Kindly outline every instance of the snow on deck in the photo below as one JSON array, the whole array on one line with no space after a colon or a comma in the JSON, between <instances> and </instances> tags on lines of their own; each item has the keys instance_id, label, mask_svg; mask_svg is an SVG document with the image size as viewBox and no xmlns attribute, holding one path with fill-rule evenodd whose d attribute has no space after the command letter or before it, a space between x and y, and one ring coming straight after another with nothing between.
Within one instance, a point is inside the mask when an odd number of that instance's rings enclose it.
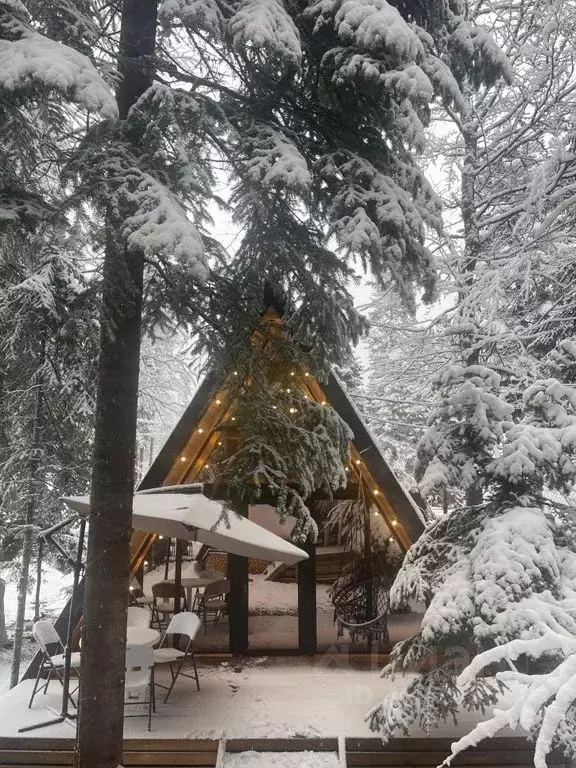
<instances>
[{"instance_id":1,"label":"snow on deck","mask_svg":"<svg viewBox=\"0 0 576 768\"><path fill-rule=\"evenodd\" d=\"M375 669L352 669L344 656L339 660L318 658L313 661L296 658L268 659L251 659L238 666L227 663L217 666L200 666L200 692L195 691L194 681L184 678L179 679L167 705L158 697L157 712L153 717L151 735L146 731L146 717L127 717L125 721L125 737L131 738L236 738L335 737L339 736L360 737L372 736L364 719L367 712L378 703L382 696L409 683L409 677L395 681L383 680ZM31 710L27 706L33 681L26 681L0 697L0 738L18 736L18 727L47 720L54 715L46 709L46 703L59 708L60 700L58 683L51 683L48 695L38 695ZM435 731L434 736L455 735L467 732L478 718L466 713L457 728L450 722ZM31 737L70 737L74 733L70 725L62 724L27 733ZM162 671L158 670L157 679L162 680ZM415 736L424 735L419 731L413 731Z\"/></svg>"}]
</instances>

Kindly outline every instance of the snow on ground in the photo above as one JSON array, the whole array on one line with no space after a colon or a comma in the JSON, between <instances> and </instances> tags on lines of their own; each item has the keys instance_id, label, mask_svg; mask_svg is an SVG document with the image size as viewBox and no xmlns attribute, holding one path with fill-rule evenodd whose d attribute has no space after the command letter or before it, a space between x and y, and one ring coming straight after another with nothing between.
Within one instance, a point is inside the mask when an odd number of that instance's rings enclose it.
<instances>
[{"instance_id":1,"label":"snow on ground","mask_svg":"<svg viewBox=\"0 0 576 768\"><path fill-rule=\"evenodd\" d=\"M72 574L63 574L50 565L44 565L43 570L41 587L40 608L41 615L51 618L56 618L59 614L67 601L69 596L72 582ZM0 572L0 576L6 581L5 602L5 617L9 635L15 622L17 607L17 575ZM0 649L0 695L7 689L9 682L12 653L11 649ZM24 670L36 651L36 647L32 641L28 632L24 640L21 669ZM28 623L34 619L34 592L28 595L25 617Z\"/></svg>"},{"instance_id":2,"label":"snow on ground","mask_svg":"<svg viewBox=\"0 0 576 768\"><path fill-rule=\"evenodd\" d=\"M252 615L286 615L297 616L298 610L298 592L296 583L284 583L266 580L265 574L250 574L249 589L249 610ZM333 607L328 594L331 585L323 584L317 584L317 605L319 610L333 613ZM145 574L144 587L146 592L151 594L151 588L153 584L164 579L164 566L161 566ZM195 563L183 563L182 578L190 578L200 575ZM174 566L172 563L168 574L169 578L174 578ZM224 573L221 578L225 578Z\"/></svg>"},{"instance_id":3,"label":"snow on ground","mask_svg":"<svg viewBox=\"0 0 576 768\"><path fill-rule=\"evenodd\" d=\"M298 615L298 595L297 584L267 581L264 574L251 574L249 585L249 610L252 615ZM333 613L333 606L328 593L331 585L317 584L317 610Z\"/></svg>"},{"instance_id":4,"label":"snow on ground","mask_svg":"<svg viewBox=\"0 0 576 768\"><path fill-rule=\"evenodd\" d=\"M40 607L41 614L50 617L56 617L61 611L69 597L72 581L72 574L63 574L51 566L45 565L43 569L41 586ZM11 627L16 620L17 600L17 576L3 575L6 582L5 605L5 615L7 627ZM26 620L32 620L34 613L34 592L28 595L26 611ZM33 580L31 578L31 583L34 588Z\"/></svg>"},{"instance_id":5,"label":"snow on ground","mask_svg":"<svg viewBox=\"0 0 576 768\"><path fill-rule=\"evenodd\" d=\"M7 691L9 685L12 657L12 648L0 649L0 695ZM29 663L37 652L37 646L29 639L24 640L22 651L21 671L25 670Z\"/></svg>"},{"instance_id":6,"label":"snow on ground","mask_svg":"<svg viewBox=\"0 0 576 768\"><path fill-rule=\"evenodd\" d=\"M251 751L234 754L226 753L223 762L223 768L269 768L272 764L276 768L341 768L338 755L330 752L301 752L259 753Z\"/></svg>"}]
</instances>

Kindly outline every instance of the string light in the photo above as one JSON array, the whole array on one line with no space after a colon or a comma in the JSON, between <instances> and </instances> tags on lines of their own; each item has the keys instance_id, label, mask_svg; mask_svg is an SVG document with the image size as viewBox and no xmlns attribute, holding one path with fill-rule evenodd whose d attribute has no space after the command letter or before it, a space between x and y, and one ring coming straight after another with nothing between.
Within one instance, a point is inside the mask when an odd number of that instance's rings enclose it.
<instances>
[{"instance_id":1,"label":"string light","mask_svg":"<svg viewBox=\"0 0 576 768\"><path fill-rule=\"evenodd\" d=\"M238 372L236 369L234 372L235 377L236 376L238 376Z\"/></svg>"},{"instance_id":2,"label":"string light","mask_svg":"<svg viewBox=\"0 0 576 768\"><path fill-rule=\"evenodd\" d=\"M393 538L392 536L388 538L389 542L393 543L394 541L394 536Z\"/></svg>"},{"instance_id":3,"label":"string light","mask_svg":"<svg viewBox=\"0 0 576 768\"><path fill-rule=\"evenodd\" d=\"M149 565L148 561L144 561L143 565L146 566L148 566Z\"/></svg>"},{"instance_id":4,"label":"string light","mask_svg":"<svg viewBox=\"0 0 576 768\"><path fill-rule=\"evenodd\" d=\"M220 405L221 404L221 400L220 399L216 399L215 401L216 405Z\"/></svg>"},{"instance_id":5,"label":"string light","mask_svg":"<svg viewBox=\"0 0 576 768\"><path fill-rule=\"evenodd\" d=\"M290 374L290 376L294 377L295 376L295 372L293 371L291 371Z\"/></svg>"},{"instance_id":6,"label":"string light","mask_svg":"<svg viewBox=\"0 0 576 768\"><path fill-rule=\"evenodd\" d=\"M392 522L392 526L395 527L399 526L398 525L398 521L397 520L393 520Z\"/></svg>"},{"instance_id":7,"label":"string light","mask_svg":"<svg viewBox=\"0 0 576 768\"><path fill-rule=\"evenodd\" d=\"M305 377L309 377L310 376L309 372L305 372Z\"/></svg>"},{"instance_id":8,"label":"string light","mask_svg":"<svg viewBox=\"0 0 576 768\"><path fill-rule=\"evenodd\" d=\"M235 421L236 419L233 415L231 418L231 421Z\"/></svg>"},{"instance_id":9,"label":"string light","mask_svg":"<svg viewBox=\"0 0 576 768\"><path fill-rule=\"evenodd\" d=\"M164 538L163 535L159 535L159 540L162 540Z\"/></svg>"},{"instance_id":10,"label":"string light","mask_svg":"<svg viewBox=\"0 0 576 768\"><path fill-rule=\"evenodd\" d=\"M380 494L380 491L376 489L376 490L373 491L373 495L376 496Z\"/></svg>"},{"instance_id":11,"label":"string light","mask_svg":"<svg viewBox=\"0 0 576 768\"><path fill-rule=\"evenodd\" d=\"M197 431L199 434L203 434L204 431L203 428L198 428Z\"/></svg>"},{"instance_id":12,"label":"string light","mask_svg":"<svg viewBox=\"0 0 576 768\"><path fill-rule=\"evenodd\" d=\"M205 469L209 469L209 465L210 466L207 462L204 466Z\"/></svg>"},{"instance_id":13,"label":"string light","mask_svg":"<svg viewBox=\"0 0 576 768\"><path fill-rule=\"evenodd\" d=\"M322 402L321 400L321 405L326 406L327 404L327 403L324 399Z\"/></svg>"},{"instance_id":14,"label":"string light","mask_svg":"<svg viewBox=\"0 0 576 768\"><path fill-rule=\"evenodd\" d=\"M287 388L289 389L286 389L286 393L290 394L291 393L291 389Z\"/></svg>"},{"instance_id":15,"label":"string light","mask_svg":"<svg viewBox=\"0 0 576 768\"><path fill-rule=\"evenodd\" d=\"M273 404L272 409L276 410L278 408L276 407L278 406L274 405Z\"/></svg>"},{"instance_id":16,"label":"string light","mask_svg":"<svg viewBox=\"0 0 576 768\"><path fill-rule=\"evenodd\" d=\"M224 444L220 441L218 441L217 445L218 443L218 447L219 445L220 447Z\"/></svg>"},{"instance_id":17,"label":"string light","mask_svg":"<svg viewBox=\"0 0 576 768\"><path fill-rule=\"evenodd\" d=\"M350 468L347 466L345 469L346 472L350 472Z\"/></svg>"},{"instance_id":18,"label":"string light","mask_svg":"<svg viewBox=\"0 0 576 768\"><path fill-rule=\"evenodd\" d=\"M292 408L289 409L289 412L292 413L297 413L297 409L292 407Z\"/></svg>"},{"instance_id":19,"label":"string light","mask_svg":"<svg viewBox=\"0 0 576 768\"><path fill-rule=\"evenodd\" d=\"M180 459L181 462L185 462L186 461L186 457L184 456L183 455Z\"/></svg>"},{"instance_id":20,"label":"string light","mask_svg":"<svg viewBox=\"0 0 576 768\"><path fill-rule=\"evenodd\" d=\"M360 459L356 459L355 462L356 465L360 465L361 464L361 460Z\"/></svg>"}]
</instances>

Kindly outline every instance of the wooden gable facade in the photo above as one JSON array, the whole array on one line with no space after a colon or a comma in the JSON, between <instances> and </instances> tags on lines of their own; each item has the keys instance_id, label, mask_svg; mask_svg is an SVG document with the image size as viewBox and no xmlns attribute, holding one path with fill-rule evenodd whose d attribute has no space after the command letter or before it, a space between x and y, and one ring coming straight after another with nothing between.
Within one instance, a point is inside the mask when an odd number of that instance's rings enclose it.
<instances>
[{"instance_id":1,"label":"wooden gable facade","mask_svg":"<svg viewBox=\"0 0 576 768\"><path fill-rule=\"evenodd\" d=\"M234 411L244 385L233 373L227 381L221 381L216 373L211 373L203 380L183 415L140 484L140 490L163 486L175 486L203 481L206 495L219 500L229 500L226 486L210 483L211 457L217 452L231 454L237 443L234 424ZM290 386L300 389L304 396L321 404L330 404L355 434L350 446L350 461L347 469L349 480L347 488L335 493L336 498L356 499L360 482L382 516L399 547L405 551L421 535L425 522L422 511L401 484L385 460L376 442L340 379L333 372L321 386L307 371L290 371ZM311 558L298 565L298 607L299 651L309 653L316 651L316 591L315 546L311 543L306 546ZM248 649L248 566L245 558L228 556L228 573L231 583L230 650L234 653L245 653ZM133 573L141 566L154 539L152 535L135 532L133 540ZM263 490L261 503L274 506L274 499ZM269 309L265 315L268 319L281 322L274 309ZM248 515L248 506L244 509L237 506L241 513Z\"/></svg>"}]
</instances>

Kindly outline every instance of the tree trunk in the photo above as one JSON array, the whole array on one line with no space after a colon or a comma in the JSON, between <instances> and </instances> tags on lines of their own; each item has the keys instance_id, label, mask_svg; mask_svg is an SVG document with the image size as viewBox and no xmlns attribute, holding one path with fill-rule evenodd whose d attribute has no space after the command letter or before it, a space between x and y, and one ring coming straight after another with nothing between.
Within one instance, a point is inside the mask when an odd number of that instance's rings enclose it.
<instances>
[{"instance_id":1,"label":"tree trunk","mask_svg":"<svg viewBox=\"0 0 576 768\"><path fill-rule=\"evenodd\" d=\"M463 122L464 156L461 181L462 213L464 236L464 262L462 271L464 276L464 284L462 292L465 296L475 281L475 271L481 248L480 232L478 217L476 191L476 172L478 156L478 135L479 129L477 119L470 108ZM475 339L473 335L462 335L462 361L464 366L478 365L479 361L479 353L478 348L474 346ZM471 507L483 503L483 493L481 485L477 483L466 489L466 504Z\"/></svg>"},{"instance_id":2,"label":"tree trunk","mask_svg":"<svg viewBox=\"0 0 576 768\"><path fill-rule=\"evenodd\" d=\"M39 383L35 391L35 400L31 439L31 452L28 464L28 489L23 537L22 555L17 598L17 611L14 631L13 650L10 683L10 688L16 686L19 681L21 658L24 630L26 604L28 591L29 574L33 551L33 526L36 514L37 498L37 491L36 482L40 459L39 450L42 395L42 387Z\"/></svg>"},{"instance_id":3,"label":"tree trunk","mask_svg":"<svg viewBox=\"0 0 576 768\"><path fill-rule=\"evenodd\" d=\"M80 706L75 763L83 768L115 768L122 763L126 624L129 585L131 528L135 454L141 324L142 290L144 264L142 252L127 251L117 231L122 219L108 219L103 274L102 330L100 344L94 449L83 621ZM118 66L122 77L117 94L120 118L125 120L130 108L153 83L153 62L157 23L157 0L123 0Z\"/></svg>"},{"instance_id":4,"label":"tree trunk","mask_svg":"<svg viewBox=\"0 0 576 768\"><path fill-rule=\"evenodd\" d=\"M0 647L5 647L9 645L9 641L6 627L5 616L5 608L4 604L5 590L6 583L0 578Z\"/></svg>"},{"instance_id":5,"label":"tree trunk","mask_svg":"<svg viewBox=\"0 0 576 768\"><path fill-rule=\"evenodd\" d=\"M40 602L42 579L43 548L43 541L41 538L38 543L36 577L36 585L34 607L34 622L38 621L40 618Z\"/></svg>"}]
</instances>

